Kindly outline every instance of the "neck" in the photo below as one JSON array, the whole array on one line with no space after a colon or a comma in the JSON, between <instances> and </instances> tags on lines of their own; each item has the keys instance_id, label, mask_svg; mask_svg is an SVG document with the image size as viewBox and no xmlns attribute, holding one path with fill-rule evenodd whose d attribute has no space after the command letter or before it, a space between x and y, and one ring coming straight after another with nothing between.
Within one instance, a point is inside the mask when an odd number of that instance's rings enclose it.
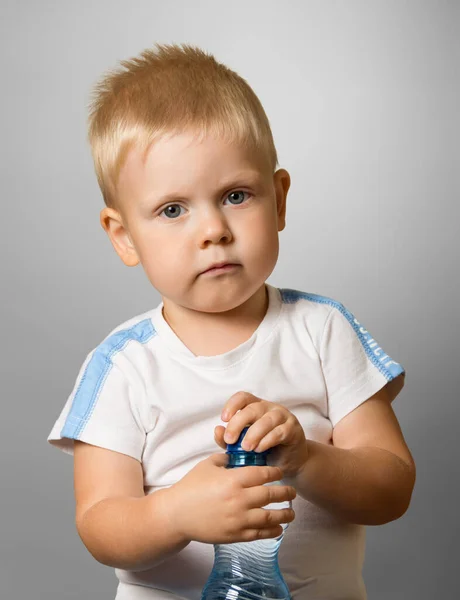
<instances>
[{"instance_id":1,"label":"neck","mask_svg":"<svg viewBox=\"0 0 460 600\"><path fill-rule=\"evenodd\" d=\"M174 332L193 353L200 355L213 355L223 353L239 345L251 337L263 319L268 309L268 290L265 283L254 295L241 305L229 311L222 313L210 313L195 311L176 305L171 306L166 300L163 307L163 317Z\"/></svg>"}]
</instances>

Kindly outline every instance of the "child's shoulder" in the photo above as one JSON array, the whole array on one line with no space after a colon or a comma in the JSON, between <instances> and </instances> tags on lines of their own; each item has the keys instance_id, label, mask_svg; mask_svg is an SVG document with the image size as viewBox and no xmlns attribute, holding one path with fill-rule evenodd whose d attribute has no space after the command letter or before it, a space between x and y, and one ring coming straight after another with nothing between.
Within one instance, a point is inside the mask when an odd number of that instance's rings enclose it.
<instances>
[{"instance_id":1,"label":"child's shoulder","mask_svg":"<svg viewBox=\"0 0 460 600\"><path fill-rule=\"evenodd\" d=\"M327 318L334 309L343 313L347 310L341 302L334 298L316 293L303 291L289 288L279 288L282 302L284 305L288 305L292 307L292 312L297 312L319 318Z\"/></svg>"},{"instance_id":2,"label":"child's shoulder","mask_svg":"<svg viewBox=\"0 0 460 600\"><path fill-rule=\"evenodd\" d=\"M152 319L153 310L152 309L126 320L109 331L93 349L90 354L96 353L112 363L115 358L122 356L128 357L132 354L138 354L139 350L145 348L148 343L156 334Z\"/></svg>"},{"instance_id":3,"label":"child's shoulder","mask_svg":"<svg viewBox=\"0 0 460 600\"><path fill-rule=\"evenodd\" d=\"M351 311L340 301L334 298L316 293L300 291L301 290L283 288L279 290L281 295L282 302L291 318L301 320L311 332L320 332L322 337L327 325L335 330L344 329L347 331L349 326L361 337L367 332Z\"/></svg>"},{"instance_id":4,"label":"child's shoulder","mask_svg":"<svg viewBox=\"0 0 460 600\"><path fill-rule=\"evenodd\" d=\"M155 334L155 330L153 324L152 317L154 310L151 309L147 311L132 317L126 320L109 331L103 340L104 343L107 339L123 338L141 341Z\"/></svg>"}]
</instances>

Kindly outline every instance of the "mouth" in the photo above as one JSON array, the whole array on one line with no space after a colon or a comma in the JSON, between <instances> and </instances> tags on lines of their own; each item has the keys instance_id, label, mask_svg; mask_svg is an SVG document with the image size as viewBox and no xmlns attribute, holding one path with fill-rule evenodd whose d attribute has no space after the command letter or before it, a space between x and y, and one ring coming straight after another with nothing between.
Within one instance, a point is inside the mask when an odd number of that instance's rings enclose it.
<instances>
[{"instance_id":1,"label":"mouth","mask_svg":"<svg viewBox=\"0 0 460 600\"><path fill-rule=\"evenodd\" d=\"M234 263L220 263L215 265L214 265L205 271L201 273L202 275L207 274L217 274L229 272L237 269L241 265Z\"/></svg>"}]
</instances>

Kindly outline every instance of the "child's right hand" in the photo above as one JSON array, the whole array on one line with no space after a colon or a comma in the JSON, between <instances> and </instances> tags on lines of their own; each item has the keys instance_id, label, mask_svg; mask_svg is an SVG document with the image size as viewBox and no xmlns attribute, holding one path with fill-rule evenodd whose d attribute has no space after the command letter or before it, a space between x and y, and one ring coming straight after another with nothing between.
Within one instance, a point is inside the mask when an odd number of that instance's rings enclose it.
<instances>
[{"instance_id":1,"label":"child's right hand","mask_svg":"<svg viewBox=\"0 0 460 600\"><path fill-rule=\"evenodd\" d=\"M219 452L200 462L180 480L170 488L169 500L174 504L173 510L175 525L183 539L209 543L230 543L277 537L282 533L281 523L288 523L294 520L295 514L292 509L267 509L261 508L273 502L280 502L294 499L296 495L295 487L285 485L267 486L263 484L280 480L282 476L281 470L274 466L250 466L227 469L228 455Z\"/></svg>"}]
</instances>

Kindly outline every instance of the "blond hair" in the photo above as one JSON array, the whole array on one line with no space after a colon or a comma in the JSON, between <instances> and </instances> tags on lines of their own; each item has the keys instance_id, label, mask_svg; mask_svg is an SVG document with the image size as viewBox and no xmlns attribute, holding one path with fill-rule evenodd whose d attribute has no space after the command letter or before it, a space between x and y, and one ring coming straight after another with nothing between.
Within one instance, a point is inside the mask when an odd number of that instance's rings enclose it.
<instances>
[{"instance_id":1,"label":"blond hair","mask_svg":"<svg viewBox=\"0 0 460 600\"><path fill-rule=\"evenodd\" d=\"M109 207L116 207L116 190L119 173L129 151L135 145L145 153L154 141L165 135L179 133L189 129L197 133L197 140L209 134L230 143L238 143L249 149L265 154L273 171L279 163L269 122L261 103L249 85L243 78L201 49L187 44L178 45L156 44L156 49L146 49L139 56L126 61L120 61L121 68L110 71L95 85L89 109L88 136L98 181L105 204Z\"/></svg>"}]
</instances>

